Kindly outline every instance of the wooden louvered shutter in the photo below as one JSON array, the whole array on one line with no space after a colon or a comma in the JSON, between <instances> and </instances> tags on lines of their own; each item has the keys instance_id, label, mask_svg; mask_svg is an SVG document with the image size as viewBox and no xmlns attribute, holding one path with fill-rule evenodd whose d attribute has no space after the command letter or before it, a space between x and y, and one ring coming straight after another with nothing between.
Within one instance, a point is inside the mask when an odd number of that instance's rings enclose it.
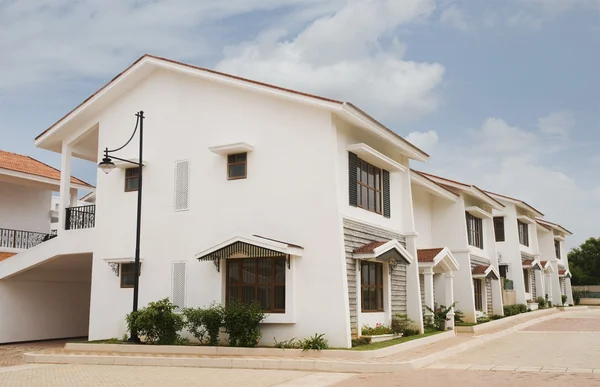
<instances>
[{"instance_id":1,"label":"wooden louvered shutter","mask_svg":"<svg viewBox=\"0 0 600 387\"><path fill-rule=\"evenodd\" d=\"M383 190L383 213L384 217L389 218L391 217L390 200L390 180L389 171L385 170L382 170Z\"/></svg>"},{"instance_id":2,"label":"wooden louvered shutter","mask_svg":"<svg viewBox=\"0 0 600 387\"><path fill-rule=\"evenodd\" d=\"M358 157L356 154L349 152L349 204L352 206L358 206L358 186L357 179Z\"/></svg>"}]
</instances>

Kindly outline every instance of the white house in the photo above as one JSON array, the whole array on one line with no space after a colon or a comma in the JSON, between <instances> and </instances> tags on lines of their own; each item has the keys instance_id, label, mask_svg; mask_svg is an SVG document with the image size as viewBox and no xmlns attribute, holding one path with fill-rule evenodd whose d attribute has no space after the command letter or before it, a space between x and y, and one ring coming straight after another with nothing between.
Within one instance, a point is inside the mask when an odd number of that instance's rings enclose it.
<instances>
[{"instance_id":1,"label":"white house","mask_svg":"<svg viewBox=\"0 0 600 387\"><path fill-rule=\"evenodd\" d=\"M17 276L3 275L0 281L0 306L2 313L0 320L0 342L9 342L59 337L70 324L87 318L88 312L74 309L81 305L74 301L80 296L82 287L89 301L89 272L86 284L80 284L79 279L70 276L73 267L67 266L70 257L63 257L63 259L49 262L43 267L31 267L28 271ZM50 208L53 191L59 191L61 174L58 170L30 157L0 150L0 265L4 268L13 267L17 264L32 264L20 259L36 251L44 251L47 244L53 244L51 237L51 213ZM78 189L90 191L95 188L89 184L74 177L66 178L65 189L76 197ZM74 330L67 334L74 336L81 336L87 333ZM60 318L53 317L60 312Z\"/></svg>"},{"instance_id":2,"label":"white house","mask_svg":"<svg viewBox=\"0 0 600 387\"><path fill-rule=\"evenodd\" d=\"M548 259L551 263L553 262L550 281L551 285L547 294L551 295L553 304L561 304L562 300L561 296L566 295L568 304L573 304L573 298L571 284L571 277L565 243L565 237L573 235L570 231L559 225L542 219L536 219L538 226L538 239L541 256Z\"/></svg>"},{"instance_id":3,"label":"white house","mask_svg":"<svg viewBox=\"0 0 600 387\"><path fill-rule=\"evenodd\" d=\"M72 194L68 178L73 157L99 162L104 148L118 148L130 138L135 122L134 112L145 110L141 252L140 305L169 296L179 307L202 306L215 301L225 304L233 300L258 300L269 314L263 324L263 343L324 333L332 346L348 347L364 325L389 324L394 314L406 313L421 327L422 317L409 160L426 161L429 156L351 104L293 91L152 56L145 55L35 139L36 146L62 154L58 238L0 263L0 283L55 264L70 269L68 277L92 284L70 308L89 309L89 325L82 319L65 323L66 327L49 327L45 337L32 333L36 327L23 327L19 340L79 335L84 329L91 339L119 337L126 332L124 316L131 311L138 170L123 163L109 175L99 172L94 209L70 208ZM126 160L137 158L138 132L130 145L115 155ZM70 317L61 308L51 312L53 321L67 321ZM26 313L36 314L35 296Z\"/></svg>"},{"instance_id":4,"label":"white house","mask_svg":"<svg viewBox=\"0 0 600 387\"><path fill-rule=\"evenodd\" d=\"M503 205L488 195L477 187L429 174L413 171L411 175L413 202L415 217L415 228L418 234L417 247L424 257L433 249L445 252L449 258L448 263L455 261L453 285L453 300L457 302L455 309L462 311L466 322L475 322L477 317L483 315L503 314L502 294L499 281L498 264L493 232L492 211L502 209ZM423 268L423 277L425 304L428 304L427 298L428 268ZM436 299L440 286L435 286Z\"/></svg>"}]
</instances>

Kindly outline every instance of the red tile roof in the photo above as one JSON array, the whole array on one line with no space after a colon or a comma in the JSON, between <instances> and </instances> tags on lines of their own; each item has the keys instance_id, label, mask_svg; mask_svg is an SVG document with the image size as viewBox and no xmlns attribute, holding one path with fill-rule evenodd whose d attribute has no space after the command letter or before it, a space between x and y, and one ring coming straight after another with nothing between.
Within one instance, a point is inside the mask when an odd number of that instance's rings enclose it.
<instances>
[{"instance_id":1,"label":"red tile roof","mask_svg":"<svg viewBox=\"0 0 600 387\"><path fill-rule=\"evenodd\" d=\"M359 247L354 250L354 253L371 253L378 247L379 247L388 242L389 241L375 241L377 242L372 242Z\"/></svg>"},{"instance_id":2,"label":"red tile roof","mask_svg":"<svg viewBox=\"0 0 600 387\"><path fill-rule=\"evenodd\" d=\"M52 179L60 181L60 171L42 162L27 156L0 150L0 169L4 169L28 174ZM74 177L71 177L71 183L73 183L93 187L92 185Z\"/></svg>"},{"instance_id":3,"label":"red tile roof","mask_svg":"<svg viewBox=\"0 0 600 387\"><path fill-rule=\"evenodd\" d=\"M540 261L541 266L544 267L545 267L548 262L549 261Z\"/></svg>"},{"instance_id":4,"label":"red tile roof","mask_svg":"<svg viewBox=\"0 0 600 387\"><path fill-rule=\"evenodd\" d=\"M0 261L2 261L11 257L15 255L16 255L16 253L0 252Z\"/></svg>"},{"instance_id":5,"label":"red tile roof","mask_svg":"<svg viewBox=\"0 0 600 387\"><path fill-rule=\"evenodd\" d=\"M489 265L478 265L472 268L472 274L477 275L483 275L489 267Z\"/></svg>"},{"instance_id":6,"label":"red tile roof","mask_svg":"<svg viewBox=\"0 0 600 387\"><path fill-rule=\"evenodd\" d=\"M561 269L558 271L559 275L565 275L566 273L566 269Z\"/></svg>"},{"instance_id":7,"label":"red tile roof","mask_svg":"<svg viewBox=\"0 0 600 387\"><path fill-rule=\"evenodd\" d=\"M444 249L442 248L432 248L428 249L419 249L417 250L418 262L428 263L429 262L433 262L434 258Z\"/></svg>"},{"instance_id":8,"label":"red tile roof","mask_svg":"<svg viewBox=\"0 0 600 387\"><path fill-rule=\"evenodd\" d=\"M534 260L532 259L525 259L527 260L522 260L522 265L525 266L529 266L533 264Z\"/></svg>"}]
</instances>

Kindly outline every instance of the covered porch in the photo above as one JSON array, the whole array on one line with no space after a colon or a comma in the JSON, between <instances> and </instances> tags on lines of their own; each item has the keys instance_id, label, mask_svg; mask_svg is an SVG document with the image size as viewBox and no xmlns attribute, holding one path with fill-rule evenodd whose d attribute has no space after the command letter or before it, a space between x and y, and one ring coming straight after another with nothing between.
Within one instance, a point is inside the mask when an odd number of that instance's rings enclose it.
<instances>
[{"instance_id":1,"label":"covered porch","mask_svg":"<svg viewBox=\"0 0 600 387\"><path fill-rule=\"evenodd\" d=\"M450 251L446 248L433 248L429 249L421 249L417 250L421 296L423 308L423 313L426 318L432 318L432 313L429 309L434 310L436 305L446 307L451 306L454 302L454 274L459 268L459 264ZM449 328L454 328L454 307L447 315L449 319L446 326Z\"/></svg>"},{"instance_id":2,"label":"covered porch","mask_svg":"<svg viewBox=\"0 0 600 387\"><path fill-rule=\"evenodd\" d=\"M481 314L485 314L489 315L494 314L494 310L493 295L493 288L492 281L498 281L500 277L498 272L493 265L477 265L472 268L472 275L474 292L475 310Z\"/></svg>"}]
</instances>

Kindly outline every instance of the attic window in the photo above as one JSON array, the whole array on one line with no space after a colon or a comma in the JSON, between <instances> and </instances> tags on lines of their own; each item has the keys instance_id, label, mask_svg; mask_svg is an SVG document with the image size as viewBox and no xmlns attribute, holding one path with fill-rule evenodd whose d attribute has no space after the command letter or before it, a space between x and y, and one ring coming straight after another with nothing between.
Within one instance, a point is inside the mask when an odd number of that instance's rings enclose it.
<instances>
[{"instance_id":1,"label":"attic window","mask_svg":"<svg viewBox=\"0 0 600 387\"><path fill-rule=\"evenodd\" d=\"M247 152L241 153L228 155L227 171L228 173L228 180L245 179L247 176Z\"/></svg>"}]
</instances>

